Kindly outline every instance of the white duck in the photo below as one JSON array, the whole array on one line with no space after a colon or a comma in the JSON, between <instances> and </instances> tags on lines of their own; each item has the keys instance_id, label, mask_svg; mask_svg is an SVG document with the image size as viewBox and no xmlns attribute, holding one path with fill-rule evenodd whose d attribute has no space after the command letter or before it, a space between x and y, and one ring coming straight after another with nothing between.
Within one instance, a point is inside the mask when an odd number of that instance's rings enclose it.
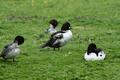
<instances>
[{"instance_id":1,"label":"white duck","mask_svg":"<svg viewBox=\"0 0 120 80\"><path fill-rule=\"evenodd\" d=\"M84 56L84 59L87 61L91 61L100 60L104 60L105 56L106 56L103 50L102 52L102 49L98 48L97 48L95 43L90 43L87 49L87 51Z\"/></svg>"}]
</instances>

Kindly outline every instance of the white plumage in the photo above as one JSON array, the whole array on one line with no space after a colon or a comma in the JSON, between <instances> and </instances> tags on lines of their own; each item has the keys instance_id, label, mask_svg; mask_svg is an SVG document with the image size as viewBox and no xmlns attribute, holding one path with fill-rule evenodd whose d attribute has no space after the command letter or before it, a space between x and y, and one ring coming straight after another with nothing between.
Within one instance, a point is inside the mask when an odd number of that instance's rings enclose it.
<instances>
[{"instance_id":1,"label":"white plumage","mask_svg":"<svg viewBox=\"0 0 120 80\"><path fill-rule=\"evenodd\" d=\"M72 33L70 29L71 29L70 23L68 22L66 22L62 25L61 30L62 31L58 31L51 35L50 39L43 45L42 44L42 48L46 47L50 47L54 48L55 51L55 48L59 48L58 49L66 44L72 37Z\"/></svg>"},{"instance_id":2,"label":"white plumage","mask_svg":"<svg viewBox=\"0 0 120 80\"><path fill-rule=\"evenodd\" d=\"M98 53L98 57L95 53L90 53L88 56L87 52L85 53L84 58L86 61L91 61L100 60L104 60L105 56L105 53L102 51Z\"/></svg>"},{"instance_id":3,"label":"white plumage","mask_svg":"<svg viewBox=\"0 0 120 80\"><path fill-rule=\"evenodd\" d=\"M58 24L58 21L56 19L52 19L52 21L51 19L49 23L50 25L46 32L52 34L56 32L57 32L56 28Z\"/></svg>"},{"instance_id":4,"label":"white plumage","mask_svg":"<svg viewBox=\"0 0 120 80\"><path fill-rule=\"evenodd\" d=\"M103 50L99 48L96 47L95 43L91 43L91 45L90 43L87 49L87 51L84 55L84 59L87 61L91 61L100 60L104 60L106 55L105 54Z\"/></svg>"},{"instance_id":5,"label":"white plumage","mask_svg":"<svg viewBox=\"0 0 120 80\"><path fill-rule=\"evenodd\" d=\"M72 37L72 32L69 30L68 30L64 33L62 33L63 37L62 39L58 39L58 41L59 41L61 46L65 45Z\"/></svg>"},{"instance_id":6,"label":"white plumage","mask_svg":"<svg viewBox=\"0 0 120 80\"><path fill-rule=\"evenodd\" d=\"M5 57L7 59L14 58L20 54L20 50L18 44L16 43L14 43L9 46L9 51Z\"/></svg>"},{"instance_id":7,"label":"white plumage","mask_svg":"<svg viewBox=\"0 0 120 80\"><path fill-rule=\"evenodd\" d=\"M51 34L55 33L56 31L57 33L56 27L55 29L51 23L50 26L50 27L47 32Z\"/></svg>"}]
</instances>

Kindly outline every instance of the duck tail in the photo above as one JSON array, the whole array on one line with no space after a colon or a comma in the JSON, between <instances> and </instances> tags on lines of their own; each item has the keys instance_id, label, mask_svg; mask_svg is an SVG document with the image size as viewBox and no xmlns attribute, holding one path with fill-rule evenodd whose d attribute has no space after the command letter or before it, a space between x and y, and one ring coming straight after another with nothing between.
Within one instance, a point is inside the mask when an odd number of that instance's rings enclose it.
<instances>
[{"instance_id":1,"label":"duck tail","mask_svg":"<svg viewBox=\"0 0 120 80\"><path fill-rule=\"evenodd\" d=\"M44 48L48 46L47 45L46 43L42 45L41 44L40 48Z\"/></svg>"},{"instance_id":2,"label":"duck tail","mask_svg":"<svg viewBox=\"0 0 120 80\"><path fill-rule=\"evenodd\" d=\"M44 48L50 45L48 44L51 42L47 41L46 43L40 46L40 48Z\"/></svg>"},{"instance_id":3,"label":"duck tail","mask_svg":"<svg viewBox=\"0 0 120 80\"><path fill-rule=\"evenodd\" d=\"M41 48L49 47L53 42L53 41L52 37L51 39L46 42L46 43L41 46Z\"/></svg>"}]
</instances>

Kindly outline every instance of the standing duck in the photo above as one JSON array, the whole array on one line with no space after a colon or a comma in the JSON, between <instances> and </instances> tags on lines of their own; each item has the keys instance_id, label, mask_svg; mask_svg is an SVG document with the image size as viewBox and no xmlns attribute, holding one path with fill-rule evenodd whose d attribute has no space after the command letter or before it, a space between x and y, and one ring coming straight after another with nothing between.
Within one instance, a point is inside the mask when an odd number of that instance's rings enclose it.
<instances>
[{"instance_id":1,"label":"standing duck","mask_svg":"<svg viewBox=\"0 0 120 80\"><path fill-rule=\"evenodd\" d=\"M18 56L20 52L19 45L23 44L24 42L24 38L21 36L16 36L13 42L5 46L4 47L3 51L1 53L0 57L4 57L2 58L6 61L8 59L13 59L13 63L15 60L16 56Z\"/></svg>"},{"instance_id":2,"label":"standing duck","mask_svg":"<svg viewBox=\"0 0 120 80\"><path fill-rule=\"evenodd\" d=\"M58 31L51 35L50 39L41 47L43 48L48 47L52 47L55 51L55 48L58 48L59 51L59 48L65 45L72 37L71 26L69 22L65 22L62 26L61 31Z\"/></svg>"}]
</instances>

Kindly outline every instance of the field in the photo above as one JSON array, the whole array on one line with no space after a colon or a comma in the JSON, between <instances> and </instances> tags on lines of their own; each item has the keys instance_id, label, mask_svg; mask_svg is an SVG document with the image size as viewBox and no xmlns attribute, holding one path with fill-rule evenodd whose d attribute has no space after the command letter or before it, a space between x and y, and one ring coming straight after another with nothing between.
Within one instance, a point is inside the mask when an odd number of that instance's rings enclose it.
<instances>
[{"instance_id":1,"label":"field","mask_svg":"<svg viewBox=\"0 0 120 80\"><path fill-rule=\"evenodd\" d=\"M24 36L25 40L24 44L20 46L21 50L21 54L16 58L17 62L12 62L12 60L8 60L7 62L4 62L2 58L0 58L0 80L120 80L120 0L0 0L0 51L2 51L3 47L7 44L13 41L13 40L16 35L20 35ZM48 21L54 18L59 21L58 29L60 29L62 25L65 21L69 21L71 23L73 35L74 35L72 39L66 46L62 47L60 51L56 50L57 51L53 51L53 49L43 49L39 48L39 46L49 39L49 35L43 32L47 29L49 25ZM98 47L103 48L106 54L106 58L104 61L100 61L88 62L83 59L83 57L90 40L95 43L96 43Z\"/></svg>"}]
</instances>

